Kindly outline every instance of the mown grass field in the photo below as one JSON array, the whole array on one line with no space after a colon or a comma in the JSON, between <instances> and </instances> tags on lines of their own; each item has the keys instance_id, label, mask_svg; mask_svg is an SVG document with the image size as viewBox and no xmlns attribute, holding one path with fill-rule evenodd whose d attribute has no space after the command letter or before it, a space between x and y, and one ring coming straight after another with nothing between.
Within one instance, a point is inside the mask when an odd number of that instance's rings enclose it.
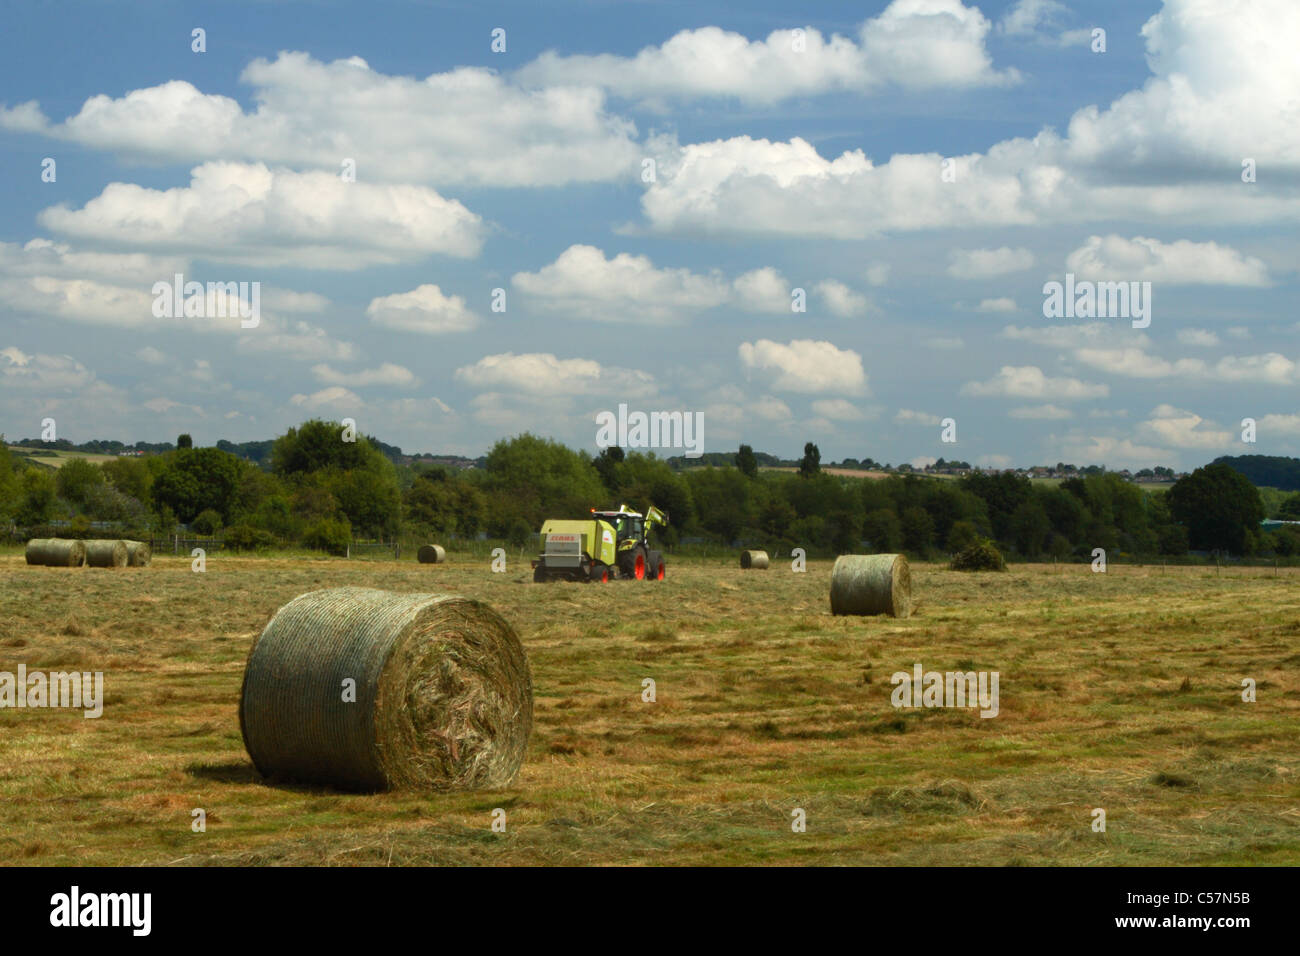
<instances>
[{"instance_id":1,"label":"mown grass field","mask_svg":"<svg viewBox=\"0 0 1300 956\"><path fill-rule=\"evenodd\" d=\"M910 620L832 618L828 609L829 561L749 573L722 562L674 562L664 583L533 584L526 563L493 575L486 561L433 566L375 561L257 559L213 556L201 575L183 558L162 557L150 569L29 569L18 556L0 557L0 670L103 670L107 687L102 718L55 710L0 710L0 863L40 864L888 864L1297 864L1300 853L1300 570L1162 568L1014 566L1007 574L962 575L937 565L913 566L917 612ZM243 751L236 702L249 643L279 606L306 590L346 584L454 592L487 600L515 624L529 653L536 690L536 722L528 760L510 791L468 794L354 794L262 783ZM920 661L927 670L998 670L1001 714L982 720L974 711L893 709L889 676ZM193 808L207 811L207 833L191 832ZM1258 702L1242 703L1241 681L1257 681ZM645 677L657 681L657 703L640 700ZM807 832L791 832L793 809L806 810ZM491 832L491 813L507 810L506 833ZM1107 812L1107 832L1092 832L1092 809Z\"/></svg>"},{"instance_id":2,"label":"mown grass field","mask_svg":"<svg viewBox=\"0 0 1300 956\"><path fill-rule=\"evenodd\" d=\"M94 464L102 464L115 459L115 455L77 452L58 449L49 450L28 448L24 446L15 446L8 446L10 452L32 464L52 468L56 470L62 468L67 462L77 458L82 458ZM38 450L41 454L32 454Z\"/></svg>"}]
</instances>

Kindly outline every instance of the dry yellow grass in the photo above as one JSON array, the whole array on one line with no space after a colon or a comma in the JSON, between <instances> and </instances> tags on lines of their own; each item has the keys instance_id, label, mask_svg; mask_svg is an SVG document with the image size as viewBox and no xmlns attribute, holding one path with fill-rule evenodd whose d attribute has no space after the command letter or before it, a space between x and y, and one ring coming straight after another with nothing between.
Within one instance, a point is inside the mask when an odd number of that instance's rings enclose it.
<instances>
[{"instance_id":1,"label":"dry yellow grass","mask_svg":"<svg viewBox=\"0 0 1300 956\"><path fill-rule=\"evenodd\" d=\"M533 584L526 563L493 575L487 561L441 565L213 557L205 574L192 573L187 559L159 557L150 569L93 570L25 567L20 557L2 558L0 669L103 670L107 702L98 721L64 710L0 710L0 862L35 864L1231 864L1300 863L1300 679L1300 574L1262 569L1176 569L1015 567L1007 574L970 575L914 564L915 615L909 619L831 617L828 605L829 561L795 575L782 560L761 576L726 563L671 563L665 583ZM243 751L235 711L249 642L278 607L303 591L346 584L461 593L488 601L516 626L529 653L537 691L536 724L528 760L510 791L461 795L355 794L263 784ZM889 676L918 662L933 670L998 670L1002 713L984 721L971 711L893 709ZM1241 702L1241 680L1258 684L1258 703ZM642 679L656 680L658 702L642 703ZM1107 810L1107 832L1093 833L1091 810ZM207 811L207 833L190 830L194 808ZM807 811L807 832L791 832L793 809ZM493 809L506 810L506 833L491 831Z\"/></svg>"}]
</instances>

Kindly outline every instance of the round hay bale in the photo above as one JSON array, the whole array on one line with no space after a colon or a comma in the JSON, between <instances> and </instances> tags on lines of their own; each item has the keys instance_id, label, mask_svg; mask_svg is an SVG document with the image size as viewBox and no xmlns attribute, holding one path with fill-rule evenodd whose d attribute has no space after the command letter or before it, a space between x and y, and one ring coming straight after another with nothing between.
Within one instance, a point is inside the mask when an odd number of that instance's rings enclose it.
<instances>
[{"instance_id":1,"label":"round hay bale","mask_svg":"<svg viewBox=\"0 0 1300 956\"><path fill-rule=\"evenodd\" d=\"M142 567L147 566L151 563L152 553L150 544L132 540L124 540L128 553L128 565L132 567Z\"/></svg>"},{"instance_id":2,"label":"round hay bale","mask_svg":"<svg viewBox=\"0 0 1300 956\"><path fill-rule=\"evenodd\" d=\"M909 617L912 607L910 570L906 557L900 554L877 554L873 555L840 555L832 568L830 596L832 614L838 615L851 614L858 615L888 614L900 618Z\"/></svg>"},{"instance_id":3,"label":"round hay bale","mask_svg":"<svg viewBox=\"0 0 1300 956\"><path fill-rule=\"evenodd\" d=\"M85 541L86 564L91 567L125 567L128 559L128 548L123 540L94 539Z\"/></svg>"},{"instance_id":4,"label":"round hay bale","mask_svg":"<svg viewBox=\"0 0 1300 956\"><path fill-rule=\"evenodd\" d=\"M432 563L437 564L446 562L446 553L444 547L437 545L424 545L419 548L417 554L417 559L419 563Z\"/></svg>"},{"instance_id":5,"label":"round hay bale","mask_svg":"<svg viewBox=\"0 0 1300 956\"><path fill-rule=\"evenodd\" d=\"M238 714L245 747L261 775L359 790L401 789L458 790L503 788L511 784L524 758L532 726L533 694L530 670L521 644L511 626L486 604L453 595L396 593L346 586L302 594L275 613L249 651ZM353 702L344 700L351 679Z\"/></svg>"},{"instance_id":6,"label":"round hay bale","mask_svg":"<svg viewBox=\"0 0 1300 956\"><path fill-rule=\"evenodd\" d=\"M759 550L747 550L741 552L740 561L740 565L742 569L767 569L769 566L769 556L765 551Z\"/></svg>"},{"instance_id":7,"label":"round hay bale","mask_svg":"<svg viewBox=\"0 0 1300 956\"><path fill-rule=\"evenodd\" d=\"M47 538L49 539L31 539L26 546L25 558L28 565L80 567L86 563L86 549L83 541L72 539Z\"/></svg>"}]
</instances>

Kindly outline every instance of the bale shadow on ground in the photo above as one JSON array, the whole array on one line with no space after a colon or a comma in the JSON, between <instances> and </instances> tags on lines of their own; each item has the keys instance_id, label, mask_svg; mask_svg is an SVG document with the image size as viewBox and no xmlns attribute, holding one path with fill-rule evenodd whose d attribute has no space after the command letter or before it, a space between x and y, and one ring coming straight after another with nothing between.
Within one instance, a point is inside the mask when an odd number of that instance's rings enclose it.
<instances>
[{"instance_id":1,"label":"bale shadow on ground","mask_svg":"<svg viewBox=\"0 0 1300 956\"><path fill-rule=\"evenodd\" d=\"M306 794L362 794L375 792L363 789L351 789L319 784L309 784L277 777L263 777L251 762L231 761L222 763L190 763L183 769L191 776L219 783L236 784L255 784L281 790Z\"/></svg>"}]
</instances>

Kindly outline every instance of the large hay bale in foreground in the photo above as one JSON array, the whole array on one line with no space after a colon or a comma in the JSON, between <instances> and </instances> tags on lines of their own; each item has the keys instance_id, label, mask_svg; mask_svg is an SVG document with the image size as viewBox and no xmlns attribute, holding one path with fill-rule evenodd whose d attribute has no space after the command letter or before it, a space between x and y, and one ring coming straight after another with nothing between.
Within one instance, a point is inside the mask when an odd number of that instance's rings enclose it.
<instances>
[{"instance_id":1,"label":"large hay bale in foreground","mask_svg":"<svg viewBox=\"0 0 1300 956\"><path fill-rule=\"evenodd\" d=\"M417 559L419 563L444 563L446 560L446 553L444 547L437 545L424 545L419 548L417 554Z\"/></svg>"},{"instance_id":2,"label":"large hay bale in foreground","mask_svg":"<svg viewBox=\"0 0 1300 956\"><path fill-rule=\"evenodd\" d=\"M759 550L747 550L741 552L740 561L740 565L742 569L767 569L769 566L769 556L765 551Z\"/></svg>"},{"instance_id":3,"label":"large hay bale in foreground","mask_svg":"<svg viewBox=\"0 0 1300 956\"><path fill-rule=\"evenodd\" d=\"M128 559L128 548L123 540L94 539L85 541L86 559L86 564L91 567L125 567Z\"/></svg>"},{"instance_id":4,"label":"large hay bale in foreground","mask_svg":"<svg viewBox=\"0 0 1300 956\"><path fill-rule=\"evenodd\" d=\"M44 539L30 539L26 547L25 556L27 565L80 567L86 563L86 548L83 541L72 539L48 538Z\"/></svg>"},{"instance_id":5,"label":"large hay bale in foreground","mask_svg":"<svg viewBox=\"0 0 1300 956\"><path fill-rule=\"evenodd\" d=\"M128 566L135 567L142 567L147 566L151 563L152 553L150 544L132 540L124 540L128 553Z\"/></svg>"},{"instance_id":6,"label":"large hay bale in foreground","mask_svg":"<svg viewBox=\"0 0 1300 956\"><path fill-rule=\"evenodd\" d=\"M247 751L261 775L361 790L398 789L450 790L503 788L510 784L523 761L532 726L533 694L530 670L521 644L511 626L486 604L452 595L396 593L346 586L306 593L279 609L250 650L241 693L240 726ZM345 680L354 680L354 702L345 701Z\"/></svg>"},{"instance_id":7,"label":"large hay bale in foreground","mask_svg":"<svg viewBox=\"0 0 1300 956\"><path fill-rule=\"evenodd\" d=\"M873 555L840 555L832 568L830 596L832 613L838 615L861 615L888 614L900 618L909 617L912 608L910 571L906 556L899 554L877 554Z\"/></svg>"}]
</instances>

